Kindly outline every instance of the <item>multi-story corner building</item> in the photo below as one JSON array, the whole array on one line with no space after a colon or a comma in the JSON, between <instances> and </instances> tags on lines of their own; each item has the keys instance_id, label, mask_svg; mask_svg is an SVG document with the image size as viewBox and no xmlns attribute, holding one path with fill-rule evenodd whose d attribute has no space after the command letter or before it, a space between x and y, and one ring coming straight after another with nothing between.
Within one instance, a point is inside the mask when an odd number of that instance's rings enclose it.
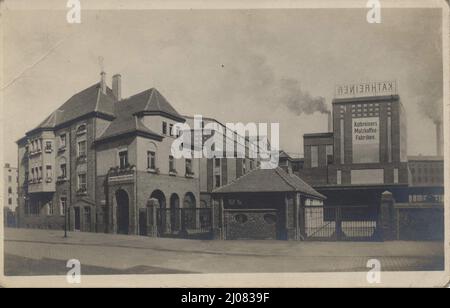
<instances>
[{"instance_id":1,"label":"multi-story corner building","mask_svg":"<svg viewBox=\"0 0 450 308\"><path fill-rule=\"evenodd\" d=\"M4 205L12 211L16 211L15 210L18 204L18 170L16 167L12 167L8 162L4 166L4 189L3 194L4 198Z\"/></svg>"},{"instance_id":2,"label":"multi-story corner building","mask_svg":"<svg viewBox=\"0 0 450 308\"><path fill-rule=\"evenodd\" d=\"M106 87L105 73L101 73L101 81L75 94L36 127L18 141L19 169L19 227L58 229L66 227L70 230L132 234L147 234L148 217L145 209L150 199L157 200L161 208L171 210L167 219L171 224L171 230L181 227L177 209L211 207L210 193L214 188L225 184L256 167L256 161L244 158L236 159L221 158L213 159L173 158L171 151L172 142L180 135L176 123L192 122L193 118L180 115L166 99L154 87L125 99L121 98L121 75L113 75L112 88ZM205 122L219 122L206 117ZM247 139L243 137L243 143L248 145Z\"/></svg>"}]
</instances>

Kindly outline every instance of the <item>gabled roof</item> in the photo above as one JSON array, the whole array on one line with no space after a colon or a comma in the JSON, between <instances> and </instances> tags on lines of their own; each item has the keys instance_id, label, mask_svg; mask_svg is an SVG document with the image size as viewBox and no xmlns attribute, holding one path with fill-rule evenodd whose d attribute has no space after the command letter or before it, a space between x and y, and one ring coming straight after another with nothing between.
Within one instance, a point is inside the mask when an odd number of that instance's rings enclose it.
<instances>
[{"instance_id":1,"label":"gabled roof","mask_svg":"<svg viewBox=\"0 0 450 308\"><path fill-rule=\"evenodd\" d=\"M148 137L159 140L163 140L163 136L159 134L154 132L145 126L139 118L135 115L128 113L117 113L117 117L111 123L100 137L95 140L96 143L104 142L111 139L115 137L131 134L136 134Z\"/></svg>"},{"instance_id":2,"label":"gabled roof","mask_svg":"<svg viewBox=\"0 0 450 308\"><path fill-rule=\"evenodd\" d=\"M28 132L27 135L40 130L52 130L67 123L85 116L94 114L112 121L100 137L95 140L97 142L103 142L115 137L131 134L137 134L158 140L162 140L163 136L154 132L143 124L140 118L145 115L160 115L174 120L180 122L186 121L171 105L159 91L153 88L144 91L123 100L117 101L111 89L106 86L106 94L101 91L101 83L99 82L75 94L70 98L36 127ZM20 138L18 142L23 141Z\"/></svg>"},{"instance_id":3,"label":"gabled roof","mask_svg":"<svg viewBox=\"0 0 450 308\"><path fill-rule=\"evenodd\" d=\"M280 150L279 153L279 158L285 158L289 160L292 160L291 156L288 155L284 150Z\"/></svg>"},{"instance_id":4,"label":"gabled roof","mask_svg":"<svg viewBox=\"0 0 450 308\"><path fill-rule=\"evenodd\" d=\"M29 133L41 129L51 129L91 113L96 113L108 116L112 119L114 116L114 107L115 99L112 90L109 88L106 89L106 94L102 93L99 82L75 94L70 98L36 127L27 133Z\"/></svg>"},{"instance_id":5,"label":"gabled roof","mask_svg":"<svg viewBox=\"0 0 450 308\"><path fill-rule=\"evenodd\" d=\"M124 100L128 103L132 103L134 111L138 114L151 114L162 115L171 118L175 120L184 122L185 120L172 106L160 92L154 88L151 88L128 98ZM123 101L119 102L123 104Z\"/></svg>"},{"instance_id":6,"label":"gabled roof","mask_svg":"<svg viewBox=\"0 0 450 308\"><path fill-rule=\"evenodd\" d=\"M319 199L326 199L326 197L318 192L296 175L288 173L278 166L276 169L255 169L240 177L228 184L213 190L213 193L223 194L224 193L243 193L274 192L298 192L311 197Z\"/></svg>"}]
</instances>

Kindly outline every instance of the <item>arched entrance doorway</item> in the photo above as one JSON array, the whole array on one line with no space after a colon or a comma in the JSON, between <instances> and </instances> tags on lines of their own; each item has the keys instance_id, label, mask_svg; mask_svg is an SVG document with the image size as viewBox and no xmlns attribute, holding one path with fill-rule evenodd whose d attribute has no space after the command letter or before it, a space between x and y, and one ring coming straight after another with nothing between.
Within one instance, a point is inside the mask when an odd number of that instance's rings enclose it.
<instances>
[{"instance_id":1,"label":"arched entrance doorway","mask_svg":"<svg viewBox=\"0 0 450 308\"><path fill-rule=\"evenodd\" d=\"M154 199L158 200L159 205L159 209L157 211L157 228L158 236L163 236L170 228L169 223L170 225L170 217L167 217L168 213L167 209L166 208L166 199L164 193L160 190L155 190L150 194L150 199Z\"/></svg>"},{"instance_id":2,"label":"arched entrance doorway","mask_svg":"<svg viewBox=\"0 0 450 308\"><path fill-rule=\"evenodd\" d=\"M161 208L165 208L166 206L166 199L164 193L160 190L155 190L151 193L150 198L158 199L159 207Z\"/></svg>"},{"instance_id":3,"label":"arched entrance doorway","mask_svg":"<svg viewBox=\"0 0 450 308\"><path fill-rule=\"evenodd\" d=\"M196 210L196 200L194 194L190 192L189 192L185 194L183 201L183 206L185 214L185 220L186 228L189 229L197 229L198 215L199 214Z\"/></svg>"},{"instance_id":4,"label":"arched entrance doorway","mask_svg":"<svg viewBox=\"0 0 450 308\"><path fill-rule=\"evenodd\" d=\"M118 234L128 234L129 232L129 198L127 192L122 189L118 189L115 194L117 206L116 209L117 231Z\"/></svg>"},{"instance_id":5,"label":"arched entrance doorway","mask_svg":"<svg viewBox=\"0 0 450 308\"><path fill-rule=\"evenodd\" d=\"M173 193L170 198L170 221L171 229L172 233L179 231L181 227L181 217L180 202L179 198L177 194Z\"/></svg>"}]
</instances>

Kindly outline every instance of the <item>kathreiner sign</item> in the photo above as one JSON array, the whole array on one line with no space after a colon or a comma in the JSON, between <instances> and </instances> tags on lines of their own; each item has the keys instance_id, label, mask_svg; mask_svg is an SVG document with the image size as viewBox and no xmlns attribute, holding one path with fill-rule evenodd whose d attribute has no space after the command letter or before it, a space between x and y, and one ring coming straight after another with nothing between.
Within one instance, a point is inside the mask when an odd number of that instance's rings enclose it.
<instances>
[{"instance_id":1,"label":"kathreiner sign","mask_svg":"<svg viewBox=\"0 0 450 308\"><path fill-rule=\"evenodd\" d=\"M397 88L396 81L374 81L372 82L367 82L355 83L336 85L335 90L335 98L344 98L361 97L376 96L393 95L397 94Z\"/></svg>"}]
</instances>

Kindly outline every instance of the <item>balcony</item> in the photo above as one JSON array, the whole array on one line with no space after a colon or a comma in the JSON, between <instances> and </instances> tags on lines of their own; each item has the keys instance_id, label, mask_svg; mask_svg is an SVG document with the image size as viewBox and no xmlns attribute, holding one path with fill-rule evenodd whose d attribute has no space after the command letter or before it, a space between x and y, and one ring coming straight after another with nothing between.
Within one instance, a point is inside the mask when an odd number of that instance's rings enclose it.
<instances>
[{"instance_id":1,"label":"balcony","mask_svg":"<svg viewBox=\"0 0 450 308\"><path fill-rule=\"evenodd\" d=\"M77 195L87 195L87 188L84 184L83 186L79 187L76 192Z\"/></svg>"},{"instance_id":2,"label":"balcony","mask_svg":"<svg viewBox=\"0 0 450 308\"><path fill-rule=\"evenodd\" d=\"M43 152L42 151L41 149L37 149L35 150L31 150L28 155L30 156L28 157L31 157L39 155Z\"/></svg>"},{"instance_id":3,"label":"balcony","mask_svg":"<svg viewBox=\"0 0 450 308\"><path fill-rule=\"evenodd\" d=\"M108 182L115 182L130 181L134 181L135 166L133 165L125 165L127 166L121 168L118 166L110 168L108 172Z\"/></svg>"},{"instance_id":4,"label":"balcony","mask_svg":"<svg viewBox=\"0 0 450 308\"><path fill-rule=\"evenodd\" d=\"M31 193L52 192L54 192L56 188L55 189L55 184L53 178L49 177L47 178L41 178L29 179L28 182L28 192Z\"/></svg>"},{"instance_id":5,"label":"balcony","mask_svg":"<svg viewBox=\"0 0 450 308\"><path fill-rule=\"evenodd\" d=\"M86 154L80 154L77 158L77 163L85 163L87 161L87 157Z\"/></svg>"},{"instance_id":6,"label":"balcony","mask_svg":"<svg viewBox=\"0 0 450 308\"><path fill-rule=\"evenodd\" d=\"M67 181L67 177L62 175L60 176L58 176L57 179L57 183L61 183Z\"/></svg>"}]
</instances>

